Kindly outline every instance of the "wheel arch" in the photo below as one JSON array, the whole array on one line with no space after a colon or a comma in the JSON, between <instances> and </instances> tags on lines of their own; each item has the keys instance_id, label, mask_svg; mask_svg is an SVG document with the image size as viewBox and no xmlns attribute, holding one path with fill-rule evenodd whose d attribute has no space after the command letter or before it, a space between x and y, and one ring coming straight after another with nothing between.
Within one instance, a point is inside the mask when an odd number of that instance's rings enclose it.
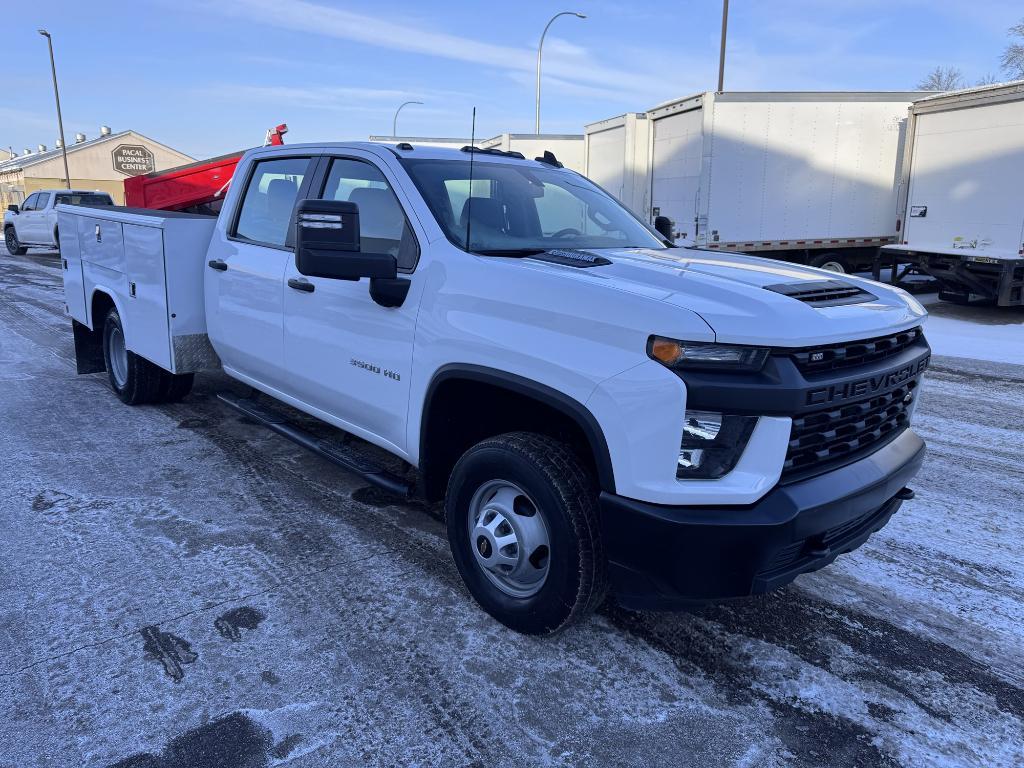
<instances>
[{"instance_id":1,"label":"wheel arch","mask_svg":"<svg viewBox=\"0 0 1024 768\"><path fill-rule=\"evenodd\" d=\"M607 442L598 420L583 403L545 384L501 370L473 364L448 364L437 370L426 390L420 424L419 461L425 492L429 499L442 498L452 469L463 452L480 440L503 432L523 430L567 438L589 463L602 490L614 493L615 487L613 467ZM471 418L452 421L450 417L457 403ZM482 410L481 406L498 406Z\"/></svg>"}]
</instances>

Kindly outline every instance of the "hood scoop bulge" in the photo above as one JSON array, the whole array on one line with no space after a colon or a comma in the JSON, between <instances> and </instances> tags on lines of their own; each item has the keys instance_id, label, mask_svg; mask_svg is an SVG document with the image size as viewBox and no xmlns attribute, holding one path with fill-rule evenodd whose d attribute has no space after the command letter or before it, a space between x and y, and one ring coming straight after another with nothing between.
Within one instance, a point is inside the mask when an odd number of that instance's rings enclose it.
<instances>
[{"instance_id":1,"label":"hood scoop bulge","mask_svg":"<svg viewBox=\"0 0 1024 768\"><path fill-rule=\"evenodd\" d=\"M839 280L829 279L763 286L765 289L781 294L815 307L825 307L838 306L862 303L879 299L875 295L855 285Z\"/></svg>"},{"instance_id":2,"label":"hood scoop bulge","mask_svg":"<svg viewBox=\"0 0 1024 768\"><path fill-rule=\"evenodd\" d=\"M577 268L586 268L600 266L606 266L612 263L609 259L583 250L561 249L553 249L529 256L529 258Z\"/></svg>"}]
</instances>

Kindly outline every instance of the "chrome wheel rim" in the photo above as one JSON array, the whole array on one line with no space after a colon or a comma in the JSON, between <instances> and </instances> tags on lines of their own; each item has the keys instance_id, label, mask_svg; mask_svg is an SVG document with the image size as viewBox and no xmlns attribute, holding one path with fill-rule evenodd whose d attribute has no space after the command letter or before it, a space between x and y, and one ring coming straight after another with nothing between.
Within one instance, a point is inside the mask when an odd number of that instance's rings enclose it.
<instances>
[{"instance_id":1,"label":"chrome wheel rim","mask_svg":"<svg viewBox=\"0 0 1024 768\"><path fill-rule=\"evenodd\" d=\"M820 268L823 270L846 274L846 270L840 262L836 261L827 261L822 264Z\"/></svg>"},{"instance_id":2,"label":"chrome wheel rim","mask_svg":"<svg viewBox=\"0 0 1024 768\"><path fill-rule=\"evenodd\" d=\"M543 513L528 495L512 482L495 480L484 484L475 493L469 504L468 517L469 542L477 565L492 584L509 596L522 599L532 597L543 587L548 574L550 559L550 534Z\"/></svg>"},{"instance_id":3,"label":"chrome wheel rim","mask_svg":"<svg viewBox=\"0 0 1024 768\"><path fill-rule=\"evenodd\" d=\"M119 327L114 327L109 334L109 352L111 371L116 384L120 388L126 386L128 375L128 367L127 352L122 331Z\"/></svg>"}]
</instances>

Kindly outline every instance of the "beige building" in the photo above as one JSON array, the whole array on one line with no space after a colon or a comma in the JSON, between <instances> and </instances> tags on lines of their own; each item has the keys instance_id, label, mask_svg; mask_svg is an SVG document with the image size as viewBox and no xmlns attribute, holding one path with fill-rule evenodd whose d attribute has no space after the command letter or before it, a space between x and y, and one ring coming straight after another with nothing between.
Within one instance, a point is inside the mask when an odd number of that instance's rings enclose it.
<instances>
[{"instance_id":1,"label":"beige building","mask_svg":"<svg viewBox=\"0 0 1024 768\"><path fill-rule=\"evenodd\" d=\"M91 140L78 133L66 149L71 188L103 191L110 194L117 205L124 202L123 180L131 176L164 170L193 162L193 158L131 130L113 133L107 127L101 127L100 136ZM41 145L34 150L25 150L23 154L12 157L4 150L0 156L0 210L11 204L20 204L30 194L41 189L63 188L65 184L63 159L60 148L49 148Z\"/></svg>"}]
</instances>

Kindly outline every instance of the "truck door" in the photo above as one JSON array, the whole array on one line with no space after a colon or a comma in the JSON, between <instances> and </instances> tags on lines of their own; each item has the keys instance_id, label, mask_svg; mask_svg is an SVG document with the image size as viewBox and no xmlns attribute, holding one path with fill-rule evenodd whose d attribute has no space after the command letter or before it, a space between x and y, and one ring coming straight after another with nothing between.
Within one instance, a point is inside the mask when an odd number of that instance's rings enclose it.
<instances>
[{"instance_id":1,"label":"truck door","mask_svg":"<svg viewBox=\"0 0 1024 768\"><path fill-rule=\"evenodd\" d=\"M341 427L386 447L406 451L406 427L415 321L423 280L414 272L419 258L419 242L427 242L417 235L405 211L410 209L406 196L389 169L378 166L371 154L351 150L344 156L326 157L309 196L348 201L358 204L362 252L390 253L397 258L400 274L413 282L404 304L396 309L379 306L369 295L369 280L349 281L301 276L291 258L288 262L285 293L285 366L289 373L289 394L329 415Z\"/></svg>"},{"instance_id":2,"label":"truck door","mask_svg":"<svg viewBox=\"0 0 1024 768\"><path fill-rule=\"evenodd\" d=\"M314 158L299 153L256 161L251 166L233 218L215 239L208 253L205 286L208 333L225 367L260 384L278 389L284 388L285 380L283 352L283 299L285 270L293 260L293 238L292 213L296 202L308 186Z\"/></svg>"},{"instance_id":3,"label":"truck door","mask_svg":"<svg viewBox=\"0 0 1024 768\"><path fill-rule=\"evenodd\" d=\"M39 242L37 236L38 220L41 215L38 210L41 201L45 196L41 193L34 193L25 200L18 215L14 219L15 230L19 241L23 244L34 244Z\"/></svg>"}]
</instances>

